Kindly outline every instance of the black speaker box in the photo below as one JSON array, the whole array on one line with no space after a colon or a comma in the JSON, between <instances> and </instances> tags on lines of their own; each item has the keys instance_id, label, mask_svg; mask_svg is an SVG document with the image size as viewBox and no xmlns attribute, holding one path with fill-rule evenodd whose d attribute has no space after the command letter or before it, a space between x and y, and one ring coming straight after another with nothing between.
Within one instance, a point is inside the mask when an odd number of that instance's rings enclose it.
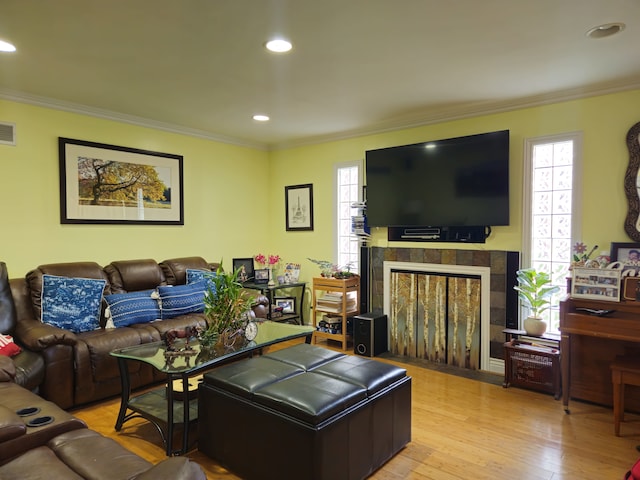
<instances>
[{"instance_id":1,"label":"black speaker box","mask_svg":"<svg viewBox=\"0 0 640 480\"><path fill-rule=\"evenodd\" d=\"M519 301L517 292L513 287L517 285L517 271L520 267L520 254L516 251L508 251L506 254L506 320L505 324L506 328L517 329L519 328Z\"/></svg>"},{"instance_id":2,"label":"black speaker box","mask_svg":"<svg viewBox=\"0 0 640 480\"><path fill-rule=\"evenodd\" d=\"M354 340L354 353L360 355L371 357L376 356L388 350L387 342L387 315L379 315L371 313L354 316L353 334Z\"/></svg>"}]
</instances>

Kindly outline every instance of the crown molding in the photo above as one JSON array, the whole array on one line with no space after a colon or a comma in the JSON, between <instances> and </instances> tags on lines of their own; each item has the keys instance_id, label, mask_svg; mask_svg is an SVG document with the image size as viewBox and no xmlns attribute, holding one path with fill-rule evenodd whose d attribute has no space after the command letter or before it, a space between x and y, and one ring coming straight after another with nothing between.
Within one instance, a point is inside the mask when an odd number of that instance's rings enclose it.
<instances>
[{"instance_id":1,"label":"crown molding","mask_svg":"<svg viewBox=\"0 0 640 480\"><path fill-rule=\"evenodd\" d=\"M538 95L500 101L471 102L465 105L422 112L368 125L364 127L330 134L306 137L301 139L270 144L245 140L149 119L96 108L0 88L0 98L7 100L75 113L183 135L265 151L283 150L293 148L349 139L361 136L373 135L487 115L604 95L626 91L640 89L640 79L636 79L623 83L600 84L596 86L570 89Z\"/></svg>"},{"instance_id":2,"label":"crown molding","mask_svg":"<svg viewBox=\"0 0 640 480\"><path fill-rule=\"evenodd\" d=\"M159 121L87 106L29 94L0 88L0 98L7 100L84 115L90 116L137 126L155 129L171 133L180 134L233 145L261 150L268 150L268 146L260 142L253 142L242 139L215 134L205 131Z\"/></svg>"},{"instance_id":3,"label":"crown molding","mask_svg":"<svg viewBox=\"0 0 640 480\"><path fill-rule=\"evenodd\" d=\"M362 136L379 134L453 121L540 106L565 102L633 90L640 89L640 79L635 79L631 82L602 84L596 87L588 88L577 88L544 94L501 101L472 102L467 105L441 109L400 117L392 121L381 122L357 129L343 131L337 133L304 138L298 141L283 142L269 146L271 150L280 150L329 142L349 139Z\"/></svg>"}]
</instances>

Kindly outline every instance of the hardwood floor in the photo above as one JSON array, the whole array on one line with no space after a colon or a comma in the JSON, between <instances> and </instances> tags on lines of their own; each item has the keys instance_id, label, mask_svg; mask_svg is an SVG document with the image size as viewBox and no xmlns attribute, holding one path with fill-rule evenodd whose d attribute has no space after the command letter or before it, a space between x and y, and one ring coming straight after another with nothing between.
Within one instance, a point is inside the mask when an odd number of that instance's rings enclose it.
<instances>
[{"instance_id":1,"label":"hardwood floor","mask_svg":"<svg viewBox=\"0 0 640 480\"><path fill-rule=\"evenodd\" d=\"M412 442L371 477L376 480L425 479L441 480L496 479L558 480L562 479L601 480L619 480L640 455L635 449L640 443L640 416L627 414L621 428L622 437L614 437L612 409L572 400L570 415L565 414L561 404L549 395L512 387L505 390L498 382L489 383L437 371L414 364L399 363L389 359L380 360L404 366L412 378ZM126 423L121 432L115 432L114 425L119 405L118 398L72 412L91 427L154 463L166 458L158 433L147 421L137 418ZM188 456L202 466L210 479L239 479L194 449ZM282 445L290 450L296 446Z\"/></svg>"}]
</instances>

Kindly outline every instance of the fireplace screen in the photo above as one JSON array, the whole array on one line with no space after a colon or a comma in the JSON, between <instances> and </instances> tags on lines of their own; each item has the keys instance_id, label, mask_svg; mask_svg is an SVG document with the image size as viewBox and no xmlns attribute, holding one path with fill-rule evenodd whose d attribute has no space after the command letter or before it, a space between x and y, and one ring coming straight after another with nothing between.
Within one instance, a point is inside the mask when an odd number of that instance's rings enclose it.
<instances>
[{"instance_id":1,"label":"fireplace screen","mask_svg":"<svg viewBox=\"0 0 640 480\"><path fill-rule=\"evenodd\" d=\"M479 277L424 273L392 271L390 295L390 347L393 354L426 359L433 362L477 370L480 363L481 281Z\"/></svg>"}]
</instances>

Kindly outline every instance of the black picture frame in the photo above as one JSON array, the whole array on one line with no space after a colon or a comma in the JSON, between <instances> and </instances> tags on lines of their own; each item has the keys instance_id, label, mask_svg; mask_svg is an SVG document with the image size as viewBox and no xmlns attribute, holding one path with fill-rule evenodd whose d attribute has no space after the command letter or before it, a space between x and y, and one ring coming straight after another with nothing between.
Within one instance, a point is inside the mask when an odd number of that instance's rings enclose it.
<instances>
[{"instance_id":1,"label":"black picture frame","mask_svg":"<svg viewBox=\"0 0 640 480\"><path fill-rule=\"evenodd\" d=\"M286 231L313 231L314 227L313 214L313 184L302 184L300 185L285 186L285 199Z\"/></svg>"},{"instance_id":2,"label":"black picture frame","mask_svg":"<svg viewBox=\"0 0 640 480\"><path fill-rule=\"evenodd\" d=\"M234 258L232 262L233 262L233 270L234 272L239 269L244 269L244 277L242 277L242 271L239 277L241 282L252 281L254 278L254 263L253 258Z\"/></svg>"},{"instance_id":3,"label":"black picture frame","mask_svg":"<svg viewBox=\"0 0 640 480\"><path fill-rule=\"evenodd\" d=\"M59 137L60 203L60 223L65 224L127 224L184 225L183 180L183 156L74 139ZM120 188L114 188L113 184L103 190L99 189L100 175L109 170L112 177L120 178Z\"/></svg>"},{"instance_id":4,"label":"black picture frame","mask_svg":"<svg viewBox=\"0 0 640 480\"><path fill-rule=\"evenodd\" d=\"M267 284L269 281L269 269L257 269L255 270L254 271L254 283L257 284Z\"/></svg>"},{"instance_id":5,"label":"black picture frame","mask_svg":"<svg viewBox=\"0 0 640 480\"><path fill-rule=\"evenodd\" d=\"M296 314L296 297L275 297L274 302L276 307L283 307L282 314Z\"/></svg>"},{"instance_id":6,"label":"black picture frame","mask_svg":"<svg viewBox=\"0 0 640 480\"><path fill-rule=\"evenodd\" d=\"M640 271L640 243L628 242L612 242L611 245L610 252L611 262L620 262L623 270L633 270ZM629 258L633 251L634 256L633 258Z\"/></svg>"}]
</instances>

